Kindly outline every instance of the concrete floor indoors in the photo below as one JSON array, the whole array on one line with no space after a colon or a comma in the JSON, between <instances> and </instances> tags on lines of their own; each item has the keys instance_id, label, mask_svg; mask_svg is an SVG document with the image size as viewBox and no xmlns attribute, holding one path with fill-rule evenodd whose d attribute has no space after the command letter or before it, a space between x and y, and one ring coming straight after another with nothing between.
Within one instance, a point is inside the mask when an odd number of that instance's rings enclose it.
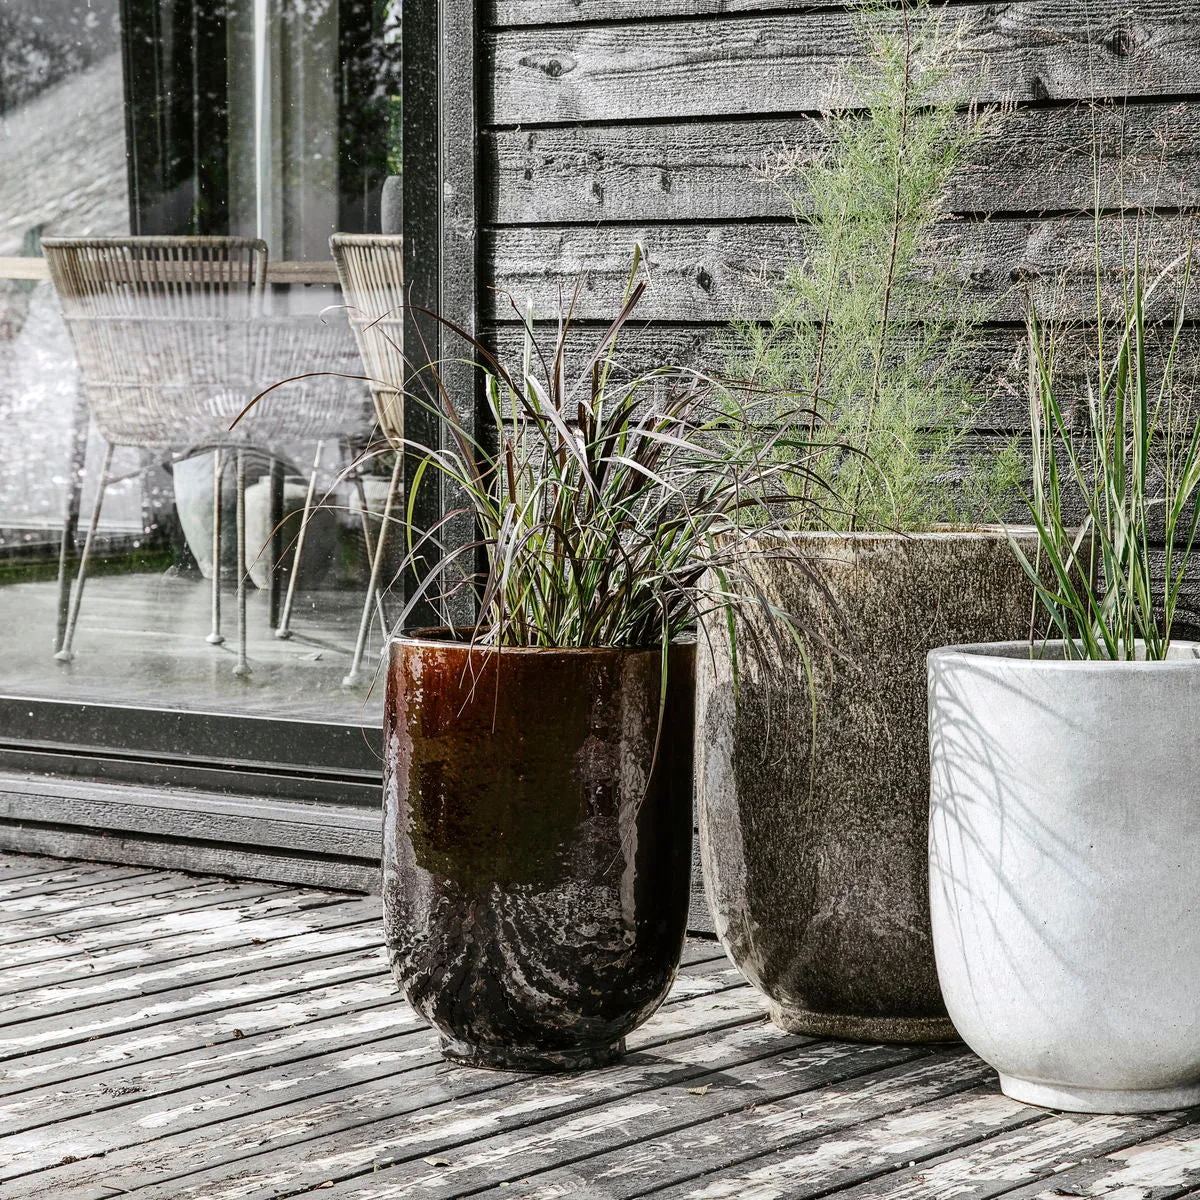
<instances>
[{"instance_id":1,"label":"concrete floor indoors","mask_svg":"<svg viewBox=\"0 0 1200 1200\"><path fill-rule=\"evenodd\" d=\"M69 665L54 661L53 650L57 584L51 581L10 584L0 588L0 630L4 630L3 690L5 694L287 717L377 723L382 709L382 681L371 684L382 636L378 621L372 623L363 686L349 690L341 686L353 653L363 597L361 589L299 591L293 613L293 636L285 641L272 636L266 593L250 588L247 603L248 654L252 673L244 678L233 676L236 610L231 586L224 589L222 629L227 641L217 647L204 641L210 629L210 585L197 574L167 572L99 575L87 581L75 644L76 657Z\"/></svg>"}]
</instances>

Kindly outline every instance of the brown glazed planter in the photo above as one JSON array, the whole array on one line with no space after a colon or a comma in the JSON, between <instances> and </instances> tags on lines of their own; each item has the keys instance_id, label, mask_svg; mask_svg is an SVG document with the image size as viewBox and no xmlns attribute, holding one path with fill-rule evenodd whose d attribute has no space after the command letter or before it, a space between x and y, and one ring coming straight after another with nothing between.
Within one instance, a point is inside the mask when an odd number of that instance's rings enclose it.
<instances>
[{"instance_id":1,"label":"brown glazed planter","mask_svg":"<svg viewBox=\"0 0 1200 1200\"><path fill-rule=\"evenodd\" d=\"M417 636L397 639L391 644L385 719L383 894L386 939L395 977L413 1006L439 1030L446 1057L472 1065L525 1070L559 1070L603 1065L623 1053L625 1036L659 1008L677 971L685 935L691 862L695 645L671 647L666 705L658 744L662 659L660 650L487 648Z\"/></svg>"},{"instance_id":2,"label":"brown glazed planter","mask_svg":"<svg viewBox=\"0 0 1200 1200\"><path fill-rule=\"evenodd\" d=\"M935 646L1028 638L1034 591L1000 529L918 534L802 534L787 543L819 571L845 615L842 621L795 561L763 556L752 569L766 594L825 638L833 653L814 659L811 693L799 653L789 644L783 664L755 659L744 623L740 627L738 694L735 702L728 638L721 620L706 630L716 655L701 654L698 667L698 780L701 851L707 894L718 934L734 962L770 999L774 1021L789 1031L875 1041L924 1042L956 1038L939 990L930 929L927 856L929 795L926 653Z\"/></svg>"}]
</instances>

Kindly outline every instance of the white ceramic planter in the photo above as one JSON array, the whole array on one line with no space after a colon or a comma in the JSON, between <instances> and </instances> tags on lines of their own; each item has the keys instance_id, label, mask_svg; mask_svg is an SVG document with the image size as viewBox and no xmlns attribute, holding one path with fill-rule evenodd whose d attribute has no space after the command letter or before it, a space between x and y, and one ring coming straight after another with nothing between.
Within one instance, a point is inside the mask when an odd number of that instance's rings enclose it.
<instances>
[{"instance_id":1,"label":"white ceramic planter","mask_svg":"<svg viewBox=\"0 0 1200 1200\"><path fill-rule=\"evenodd\" d=\"M1200 1104L1200 645L1178 643L1165 663L1031 661L1027 644L950 647L929 653L930 772L930 903L938 976L951 1019L966 1043L999 1072L1003 1091L1019 1101L1081 1112L1140 1112Z\"/></svg>"}]
</instances>

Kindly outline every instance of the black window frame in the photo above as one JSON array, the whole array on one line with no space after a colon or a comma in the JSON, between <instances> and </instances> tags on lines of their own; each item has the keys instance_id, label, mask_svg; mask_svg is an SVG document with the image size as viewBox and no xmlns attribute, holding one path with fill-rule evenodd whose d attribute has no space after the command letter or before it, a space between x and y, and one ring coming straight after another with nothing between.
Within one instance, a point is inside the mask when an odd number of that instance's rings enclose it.
<instances>
[{"instance_id":1,"label":"black window frame","mask_svg":"<svg viewBox=\"0 0 1200 1200\"><path fill-rule=\"evenodd\" d=\"M45 848L54 839L32 842L11 832L20 823L37 825L37 788L22 788L22 781L56 779L101 796L104 783L124 783L204 795L218 792L361 808L379 803L380 729L341 722L285 719L111 702L97 703L23 695L6 689L0 673L0 846ZM406 345L418 371L423 363L411 348L423 346L438 360L463 355L440 323L414 310L435 312L474 336L476 330L478 270L476 11L473 0L405 0L402 105L404 262L412 307L406 319ZM442 432L425 407L413 401L405 407L406 434L415 441L437 445ZM457 395L468 397L466 417L473 426L479 407L478 381L469 366L444 372ZM431 478L415 501L419 521L432 522L446 507L441 481ZM416 610L408 625L429 624L431 612ZM86 824L104 835L93 803ZM165 823L163 836L178 836L178 823ZM50 833L63 825L61 815L45 825Z\"/></svg>"}]
</instances>

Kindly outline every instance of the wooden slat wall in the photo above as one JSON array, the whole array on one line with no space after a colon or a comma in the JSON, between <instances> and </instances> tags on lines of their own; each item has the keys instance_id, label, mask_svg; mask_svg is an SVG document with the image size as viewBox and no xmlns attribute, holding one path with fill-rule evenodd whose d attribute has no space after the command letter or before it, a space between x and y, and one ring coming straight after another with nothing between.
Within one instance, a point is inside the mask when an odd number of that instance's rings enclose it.
<instances>
[{"instance_id":1,"label":"wooden slat wall","mask_svg":"<svg viewBox=\"0 0 1200 1200\"><path fill-rule=\"evenodd\" d=\"M782 147L820 148L823 108L855 102L849 81L861 49L848 6L801 0L491 0L481 11L481 321L501 350L517 352L522 338L508 294L546 318L585 273L576 315L600 329L618 310L635 239L645 249L652 285L638 311L639 328L626 337L627 366L636 373L670 362L720 369L722 331L731 317L760 318L767 313L763 282L803 245L788 200L757 169ZM1153 235L1155 255L1172 258L1193 230L1187 210L1200 204L1200 7L1183 0L960 0L945 9L944 20L970 23L968 66L976 99L1013 108L952 181L944 244L970 297L991 304L995 323L983 336L976 374L992 400L977 422L981 433L1005 443L1028 423L1020 360L1026 287L1039 287L1045 307L1081 319L1094 315L1094 146L1099 154L1106 270L1119 266L1123 205L1158 209ZM1200 330L1187 331L1185 370L1200 362ZM1200 595L1191 587L1180 616L1200 624ZM1070 368L1072 386L1083 394L1083 378Z\"/></svg>"},{"instance_id":2,"label":"wooden slat wall","mask_svg":"<svg viewBox=\"0 0 1200 1200\"><path fill-rule=\"evenodd\" d=\"M861 50L848 6L769 0L492 0L484 9L481 49L482 316L499 343L511 344L513 328L506 290L548 317L559 295L587 273L577 313L586 321L604 321L615 311L635 238L645 247L653 284L638 312L650 323L633 350L640 364L684 360L715 367L720 328L734 315L756 319L766 311L762 282L803 245L785 198L754 169L783 145L817 146L823 136L819 111L835 103L853 104L852 69ZM968 23L972 90L981 101L1009 101L1017 108L953 181L946 247L971 296L993 303L996 326L981 355L980 377L996 381L995 402L981 424L997 431L1021 426L1025 401L999 378L1015 351L1027 283L1045 287L1059 311L1083 318L1093 309L1092 139L1102 151L1104 203L1150 205L1162 212L1154 234L1164 255L1183 243L1192 229L1187 210L1200 199L1200 8L1180 0L1015 0L1006 4L963 0L946 8L943 20ZM1118 264L1122 220L1115 211L1104 222L1108 267ZM1118 103L1093 110L1090 99Z\"/></svg>"},{"instance_id":3,"label":"wooden slat wall","mask_svg":"<svg viewBox=\"0 0 1200 1200\"><path fill-rule=\"evenodd\" d=\"M607 22L497 30L487 39L485 52L491 78L489 123L509 125L577 120L662 119L723 114L751 115L816 110L847 96L847 64L857 60L862 50L853 16L833 7L782 13L752 10L688 19ZM947 20L970 22L972 48L980 64L978 98L1029 101L1072 99L1089 94L1155 96L1186 94L1194 80L1200 12L1185 0L1154 0L1133 6L1118 0L1018 0L1012 3L960 4L947 8Z\"/></svg>"}]
</instances>

